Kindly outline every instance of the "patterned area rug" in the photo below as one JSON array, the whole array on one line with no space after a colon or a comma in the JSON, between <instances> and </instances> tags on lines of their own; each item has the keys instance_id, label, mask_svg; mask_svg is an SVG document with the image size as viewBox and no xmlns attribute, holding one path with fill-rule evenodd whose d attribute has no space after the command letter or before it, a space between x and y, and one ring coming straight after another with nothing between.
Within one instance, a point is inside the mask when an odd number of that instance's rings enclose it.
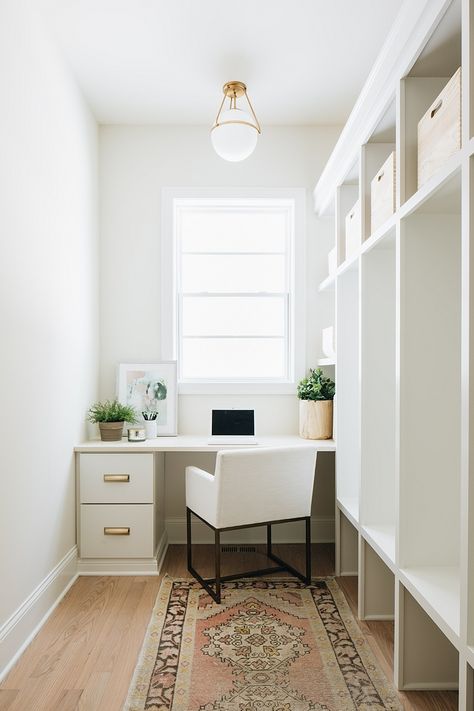
<instances>
[{"instance_id":1,"label":"patterned area rug","mask_svg":"<svg viewBox=\"0 0 474 711\"><path fill-rule=\"evenodd\" d=\"M396 694L379 668L360 631L336 582L332 578L318 579L308 588L295 579L247 579L224 584L221 605L216 605L195 580L165 578L161 586L123 711L354 711L401 710Z\"/></svg>"}]
</instances>

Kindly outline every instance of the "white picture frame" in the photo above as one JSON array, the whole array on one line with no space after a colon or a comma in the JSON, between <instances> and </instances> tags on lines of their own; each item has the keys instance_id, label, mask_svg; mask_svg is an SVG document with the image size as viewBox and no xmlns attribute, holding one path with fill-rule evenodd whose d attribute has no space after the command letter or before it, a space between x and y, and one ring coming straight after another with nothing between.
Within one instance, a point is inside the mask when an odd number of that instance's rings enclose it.
<instances>
[{"instance_id":1,"label":"white picture frame","mask_svg":"<svg viewBox=\"0 0 474 711\"><path fill-rule=\"evenodd\" d=\"M158 436L177 436L177 361L162 361L154 364L119 364L117 371L117 398L121 403L133 406L137 411L137 418L140 425L144 420L142 412L148 410L158 410L157 425Z\"/></svg>"}]
</instances>

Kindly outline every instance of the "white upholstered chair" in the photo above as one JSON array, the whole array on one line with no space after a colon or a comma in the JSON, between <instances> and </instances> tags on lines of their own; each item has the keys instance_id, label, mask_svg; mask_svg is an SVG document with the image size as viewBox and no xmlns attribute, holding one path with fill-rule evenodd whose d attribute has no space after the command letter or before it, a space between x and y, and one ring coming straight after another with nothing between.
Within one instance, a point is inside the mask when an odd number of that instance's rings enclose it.
<instances>
[{"instance_id":1,"label":"white upholstered chair","mask_svg":"<svg viewBox=\"0 0 474 711\"><path fill-rule=\"evenodd\" d=\"M310 446L293 446L291 447L259 448L218 451L216 460L215 470L213 474L193 466L186 467L187 558L188 570L201 584L216 602L220 602L221 582L251 575L262 575L282 570L286 570L308 584L311 580L311 538L310 517L316 458L316 451ZM236 575L220 576L220 532L263 525L267 526L267 555L279 565ZM272 553L272 524L304 520L306 532L306 570L305 576ZM192 565L191 517L192 513L214 530L215 560L215 578L204 580ZM211 586L215 582L215 591Z\"/></svg>"}]
</instances>

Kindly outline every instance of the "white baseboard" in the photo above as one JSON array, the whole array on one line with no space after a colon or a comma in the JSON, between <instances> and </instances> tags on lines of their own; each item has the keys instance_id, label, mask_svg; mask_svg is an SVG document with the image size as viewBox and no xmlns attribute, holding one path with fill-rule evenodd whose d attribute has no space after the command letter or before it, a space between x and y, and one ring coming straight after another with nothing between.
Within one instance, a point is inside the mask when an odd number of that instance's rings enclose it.
<instances>
[{"instance_id":1,"label":"white baseboard","mask_svg":"<svg viewBox=\"0 0 474 711\"><path fill-rule=\"evenodd\" d=\"M394 615L392 614L382 615L384 614L379 614L375 615L365 615L364 618L358 618L367 621L394 621Z\"/></svg>"},{"instance_id":2,"label":"white baseboard","mask_svg":"<svg viewBox=\"0 0 474 711\"><path fill-rule=\"evenodd\" d=\"M459 688L459 684L455 682L424 682L420 683L411 683L404 685L398 690L403 691L441 691L445 690L450 691L457 691Z\"/></svg>"},{"instance_id":3,"label":"white baseboard","mask_svg":"<svg viewBox=\"0 0 474 711\"><path fill-rule=\"evenodd\" d=\"M272 530L272 538L275 543L304 543L304 527L302 522L290 523L275 525ZM258 544L266 542L266 529L262 527L247 529L243 529L222 534L222 538L225 543L244 543ZM312 542L334 542L335 522L334 517L314 517L311 522L312 526ZM178 518L167 518L165 524L169 544L186 544L186 517ZM214 543L213 532L203 523L193 516L192 526L193 543L202 544Z\"/></svg>"},{"instance_id":4,"label":"white baseboard","mask_svg":"<svg viewBox=\"0 0 474 711\"><path fill-rule=\"evenodd\" d=\"M123 558L119 559L109 558L103 559L79 559L77 568L79 576L115 576L158 575L156 559L154 558L141 559Z\"/></svg>"},{"instance_id":5,"label":"white baseboard","mask_svg":"<svg viewBox=\"0 0 474 711\"><path fill-rule=\"evenodd\" d=\"M77 571L80 576L112 575L116 576L153 575L158 575L168 546L168 537L165 529L158 544L154 558L139 559L133 558L113 558L91 559L93 558L78 559L77 564Z\"/></svg>"},{"instance_id":6,"label":"white baseboard","mask_svg":"<svg viewBox=\"0 0 474 711\"><path fill-rule=\"evenodd\" d=\"M28 597L6 621L0 628L0 681L4 678L30 643L77 578L77 546L74 546L32 592Z\"/></svg>"}]
</instances>

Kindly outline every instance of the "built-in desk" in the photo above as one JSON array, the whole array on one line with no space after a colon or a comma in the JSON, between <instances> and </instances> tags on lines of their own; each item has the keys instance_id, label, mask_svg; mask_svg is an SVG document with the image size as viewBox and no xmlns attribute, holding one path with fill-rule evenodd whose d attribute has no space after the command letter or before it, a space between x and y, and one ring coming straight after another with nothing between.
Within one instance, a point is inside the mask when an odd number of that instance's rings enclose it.
<instances>
[{"instance_id":1,"label":"built-in desk","mask_svg":"<svg viewBox=\"0 0 474 711\"><path fill-rule=\"evenodd\" d=\"M179 435L174 437L160 437L142 442L128 442L125 438L117 442L103 442L99 440L88 441L75 447L75 453L108 452L113 453L126 452L216 452L222 449L248 448L248 445L228 445L208 444L209 436ZM286 436L258 436L258 445L252 445L252 448L257 447L289 446L294 445L313 447L318 451L335 451L335 440L311 440L303 439L296 435Z\"/></svg>"},{"instance_id":2,"label":"built-in desk","mask_svg":"<svg viewBox=\"0 0 474 711\"><path fill-rule=\"evenodd\" d=\"M159 570L168 545L168 528L173 527L171 541L181 540L180 527L184 528L184 504L181 520L175 518L166 524L165 485L166 455L170 454L171 476L181 489L181 496L184 502L184 477L178 476L187 464L197 463L184 455L194 453L206 462L207 469L211 467L215 453L221 449L237 448L236 446L208 444L208 436L181 435L174 437L161 437L143 442L129 442L124 439L117 442L88 441L75 447L76 460L77 512L77 536L79 551L78 569L81 574L156 574ZM331 452L335 450L334 440L307 440L294 436L258 437L258 445L251 448L298 445L312 448L322 452ZM211 459L205 460L206 454L211 455ZM248 448L247 444L238 448Z\"/></svg>"}]
</instances>

